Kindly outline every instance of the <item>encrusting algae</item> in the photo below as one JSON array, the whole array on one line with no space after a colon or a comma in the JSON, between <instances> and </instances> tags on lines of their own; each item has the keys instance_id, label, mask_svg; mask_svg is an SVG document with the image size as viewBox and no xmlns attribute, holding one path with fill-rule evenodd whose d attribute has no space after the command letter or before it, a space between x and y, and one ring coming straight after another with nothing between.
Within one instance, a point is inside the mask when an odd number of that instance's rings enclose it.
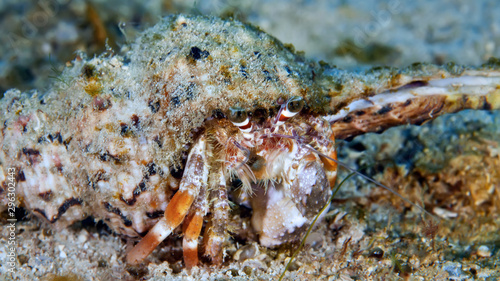
<instances>
[{"instance_id":1,"label":"encrusting algae","mask_svg":"<svg viewBox=\"0 0 500 281\"><path fill-rule=\"evenodd\" d=\"M444 114L466 109L498 109L500 105L500 63L494 59L482 66L473 68L454 65L415 64L405 69L380 68L361 73L353 73L307 60L256 27L211 17L177 15L169 17L144 32L124 55L105 54L91 59L80 56L67 67L52 87L47 92L8 90L2 100L0 170L2 208L7 206L9 173L15 170L16 203L60 231L90 216L102 221L116 233L129 237L143 237L141 242L118 258L130 264L140 264L166 238L182 230L184 266L195 272L215 270L210 265L230 267L235 241L258 240L262 246L272 248L299 241L332 192L337 176L337 150L333 141L404 124L419 124ZM463 162L468 166L481 165L481 160L474 156L466 155L448 162L453 168L446 176L449 185L456 186L458 181L472 179L471 196L477 206L497 191L498 174L489 173L484 180L480 175L464 172ZM345 254L329 256L342 264L349 243L360 243L364 232L357 219L347 223L357 238L340 239ZM263 264L284 263L276 253L276 260L255 253L246 263L265 269ZM329 216L329 228L343 232L339 223L344 215ZM438 200L431 212L441 216L448 207L446 200ZM404 264L392 267L402 275L411 273ZM419 257L425 259L421 249L411 249L410 259ZM400 264L398 253L392 252L392 263ZM429 188L426 192L432 196L442 191ZM230 274L246 274L244 266ZM389 175L389 181L399 181L398 175ZM363 246L370 248L376 242L372 241ZM359 268L360 275L369 273ZM351 258L363 257L360 252ZM418 268L416 261L410 267ZM433 198L423 202L436 202Z\"/></svg>"}]
</instances>

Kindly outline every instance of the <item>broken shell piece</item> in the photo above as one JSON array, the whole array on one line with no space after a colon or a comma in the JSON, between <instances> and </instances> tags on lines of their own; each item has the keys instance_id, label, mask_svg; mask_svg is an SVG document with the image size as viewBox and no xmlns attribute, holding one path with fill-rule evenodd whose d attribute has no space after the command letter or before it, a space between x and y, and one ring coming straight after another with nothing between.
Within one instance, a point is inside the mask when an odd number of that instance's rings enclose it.
<instances>
[{"instance_id":1,"label":"broken shell piece","mask_svg":"<svg viewBox=\"0 0 500 281\"><path fill-rule=\"evenodd\" d=\"M254 258L260 254L260 251L258 246L256 243L252 243L252 244L244 246L238 250L236 252L233 257L234 260L239 261L245 261L245 260Z\"/></svg>"}]
</instances>

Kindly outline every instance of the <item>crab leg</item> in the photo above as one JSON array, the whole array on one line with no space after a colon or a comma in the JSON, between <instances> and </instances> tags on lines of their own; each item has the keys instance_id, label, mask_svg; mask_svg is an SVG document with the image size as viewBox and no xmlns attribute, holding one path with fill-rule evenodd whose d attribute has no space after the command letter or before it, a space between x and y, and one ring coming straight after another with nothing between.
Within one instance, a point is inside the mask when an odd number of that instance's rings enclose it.
<instances>
[{"instance_id":1,"label":"crab leg","mask_svg":"<svg viewBox=\"0 0 500 281\"><path fill-rule=\"evenodd\" d=\"M227 193L226 184L226 180L222 172L220 172L220 182L217 188L213 189L210 197L213 198L212 213L210 224L206 229L204 237L204 248L205 255L211 258L213 263L219 265L222 263L223 256L222 245L225 240L226 233L229 216L229 212L230 208Z\"/></svg>"},{"instance_id":2,"label":"crab leg","mask_svg":"<svg viewBox=\"0 0 500 281\"><path fill-rule=\"evenodd\" d=\"M185 228L183 231L184 235L183 240L183 253L185 265L187 269L189 269L198 264L198 238L200 234L203 223L203 216L200 212L196 212L189 217L184 221Z\"/></svg>"},{"instance_id":3,"label":"crab leg","mask_svg":"<svg viewBox=\"0 0 500 281\"><path fill-rule=\"evenodd\" d=\"M208 211L207 192L206 188L201 188L200 192L196 201L194 202L190 213L184 221L183 226L183 233L184 235L182 244L183 246L183 255L186 268L189 269L198 264L198 239L200 235L203 224L203 219L206 215Z\"/></svg>"},{"instance_id":4,"label":"crab leg","mask_svg":"<svg viewBox=\"0 0 500 281\"><path fill-rule=\"evenodd\" d=\"M186 164L184 175L181 181L179 189L173 197L166 208L164 217L160 219L157 223L148 233L127 255L126 261L130 264L137 264L143 260L176 228L182 223L194 200L198 195L201 189L205 187L208 177L208 168L205 150L206 144L205 137L202 136L193 147L188 157Z\"/></svg>"},{"instance_id":5,"label":"crab leg","mask_svg":"<svg viewBox=\"0 0 500 281\"><path fill-rule=\"evenodd\" d=\"M329 159L320 155L319 154L320 159L324 165L324 170L330 185L330 188L334 189L337 176L337 164L335 161L331 160L331 159L338 160L337 159L337 152L335 148L334 141L334 136L332 135L330 139L331 139L331 141L327 146L321 147L320 146L319 151L331 158Z\"/></svg>"}]
</instances>

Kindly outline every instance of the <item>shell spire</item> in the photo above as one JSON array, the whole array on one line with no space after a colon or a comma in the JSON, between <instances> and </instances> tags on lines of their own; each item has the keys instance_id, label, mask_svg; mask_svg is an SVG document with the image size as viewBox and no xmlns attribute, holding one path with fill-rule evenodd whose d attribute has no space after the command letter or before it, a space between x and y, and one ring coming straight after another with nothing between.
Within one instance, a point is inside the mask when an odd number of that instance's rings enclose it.
<instances>
[{"instance_id":1,"label":"shell spire","mask_svg":"<svg viewBox=\"0 0 500 281\"><path fill-rule=\"evenodd\" d=\"M362 76L358 74L349 74L328 69L323 72L323 76L319 81L329 102L321 105L313 103L317 111L326 111L324 117L331 125L336 138L344 139L368 132L379 132L393 126L408 124L421 124L446 113L451 113L466 109L482 109L491 110L500 108L500 65L498 59L490 59L489 63L474 69L467 69L456 66L446 68L433 65L422 65L414 66L398 71L385 69L372 71ZM341 90L327 90L335 87Z\"/></svg>"}]
</instances>

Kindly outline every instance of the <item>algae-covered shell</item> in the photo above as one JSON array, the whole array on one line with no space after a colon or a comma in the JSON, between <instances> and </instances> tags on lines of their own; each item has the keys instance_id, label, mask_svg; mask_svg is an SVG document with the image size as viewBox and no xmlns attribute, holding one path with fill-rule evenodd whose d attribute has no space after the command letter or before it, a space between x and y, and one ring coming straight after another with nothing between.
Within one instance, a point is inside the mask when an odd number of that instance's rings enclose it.
<instances>
[{"instance_id":1,"label":"algae-covered shell","mask_svg":"<svg viewBox=\"0 0 500 281\"><path fill-rule=\"evenodd\" d=\"M239 106L249 110L262 109L266 112L275 108L277 99L293 96L306 96L311 91L315 65L304 61L272 37L254 27L234 21L226 21L212 17L171 16L143 33L124 56L101 56L90 59L80 56L58 78L58 82L46 93L37 92L21 93L16 90L7 91L2 101L2 149L0 157L3 168L14 167L18 170L20 201L25 206L57 226L62 227L91 215L97 218L103 218L118 232L133 236L147 231L161 213L178 184L178 169L182 169L182 159L192 140L192 134L199 130L207 118L225 112L232 106Z\"/></svg>"},{"instance_id":2,"label":"algae-covered shell","mask_svg":"<svg viewBox=\"0 0 500 281\"><path fill-rule=\"evenodd\" d=\"M89 215L103 219L117 232L133 236L145 233L161 215L178 185L184 159L195 135L202 131L205 120L223 115L234 105L246 109L256 118L259 114L267 118L277 112L277 100L296 96L304 98L306 106L303 113L323 117L336 128L336 136L342 138L415 120L420 122L446 112L467 108L500 108L498 96L498 64L489 64L477 69L468 68L462 71L425 64L414 65L406 69L377 69L364 73L351 73L305 60L274 38L254 27L235 21L226 21L214 17L180 16L167 17L154 27L145 31L124 55L104 55L90 59L80 56L63 73L53 87L44 93L36 91L25 93L15 90L7 91L0 104L3 114L0 118L2 148L0 158L4 181L9 168L16 168L19 200L22 205L59 227L64 227ZM432 108L414 107L410 120L405 118L405 102L392 98L402 93L423 98L420 102L431 100L423 93L428 90L439 90L446 98L433 99ZM370 102L379 109L362 116L352 106L355 101L378 97L385 94L383 102ZM469 86L477 85L478 77L485 79L486 94L465 96ZM385 107L387 99L401 105ZM431 81L441 79L445 82L435 84ZM403 118L393 119L399 111ZM378 124L370 124L375 115ZM351 115L356 115L357 122L352 122ZM462 76L462 80L445 80L454 78Z\"/></svg>"}]
</instances>

